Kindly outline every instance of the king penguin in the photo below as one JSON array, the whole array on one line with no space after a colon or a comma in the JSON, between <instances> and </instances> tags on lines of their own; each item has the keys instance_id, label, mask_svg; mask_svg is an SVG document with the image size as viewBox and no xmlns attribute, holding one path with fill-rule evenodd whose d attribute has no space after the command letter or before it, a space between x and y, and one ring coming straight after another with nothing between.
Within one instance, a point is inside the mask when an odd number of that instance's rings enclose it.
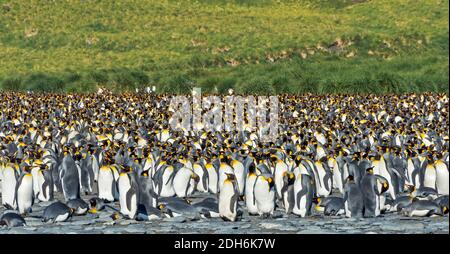
<instances>
[{"instance_id":1,"label":"king penguin","mask_svg":"<svg viewBox=\"0 0 450 254\"><path fill-rule=\"evenodd\" d=\"M24 168L24 172L22 174L19 178L17 182L15 194L15 205L16 203L20 214L24 214L31 213L31 208L34 203L33 182L33 178L29 166L25 166Z\"/></svg>"},{"instance_id":2,"label":"king penguin","mask_svg":"<svg viewBox=\"0 0 450 254\"><path fill-rule=\"evenodd\" d=\"M226 178L223 182L222 186L219 192L219 214L222 219L226 221L236 221L238 213L237 214L238 205L239 193L235 176L234 174L226 173Z\"/></svg>"},{"instance_id":3,"label":"king penguin","mask_svg":"<svg viewBox=\"0 0 450 254\"><path fill-rule=\"evenodd\" d=\"M295 204L292 212L297 215L301 217L305 217L311 215L311 211L313 202L313 199L315 195L315 188L313 180L311 176L304 174L299 174L295 180L294 185L294 192Z\"/></svg>"},{"instance_id":4,"label":"king penguin","mask_svg":"<svg viewBox=\"0 0 450 254\"><path fill-rule=\"evenodd\" d=\"M364 197L362 192L359 186L356 184L354 179L352 175L349 175L346 180L344 187L344 205L346 217L361 217L363 216L364 204Z\"/></svg>"},{"instance_id":5,"label":"king penguin","mask_svg":"<svg viewBox=\"0 0 450 254\"><path fill-rule=\"evenodd\" d=\"M255 201L258 211L258 215L266 217L272 216L275 208L275 198L274 181L272 175L266 174L262 174L258 175L255 181L253 189L254 192L253 197Z\"/></svg>"},{"instance_id":6,"label":"king penguin","mask_svg":"<svg viewBox=\"0 0 450 254\"><path fill-rule=\"evenodd\" d=\"M119 176L118 183L119 196L120 212L123 216L130 219L134 219L136 215L139 198L139 187L137 181L133 172L130 167L125 166Z\"/></svg>"}]
</instances>

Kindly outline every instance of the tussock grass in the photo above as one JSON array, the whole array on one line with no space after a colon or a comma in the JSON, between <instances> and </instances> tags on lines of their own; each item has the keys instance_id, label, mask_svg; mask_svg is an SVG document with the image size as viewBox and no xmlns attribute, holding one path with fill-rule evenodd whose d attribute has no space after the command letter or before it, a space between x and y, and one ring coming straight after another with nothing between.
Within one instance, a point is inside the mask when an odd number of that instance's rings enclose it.
<instances>
[{"instance_id":1,"label":"tussock grass","mask_svg":"<svg viewBox=\"0 0 450 254\"><path fill-rule=\"evenodd\" d=\"M301 93L305 92L326 93L335 92L390 93L435 91L448 92L449 43L448 0L422 0L418 1L400 0L299 0L295 1L249 0L214 0L166 1L144 0L110 1L55 1L20 0L1 2L0 14L0 88L15 90L91 92L101 85L120 91L155 85L159 92L184 93L196 85L208 92L226 93L230 87L241 93Z\"/></svg>"}]
</instances>

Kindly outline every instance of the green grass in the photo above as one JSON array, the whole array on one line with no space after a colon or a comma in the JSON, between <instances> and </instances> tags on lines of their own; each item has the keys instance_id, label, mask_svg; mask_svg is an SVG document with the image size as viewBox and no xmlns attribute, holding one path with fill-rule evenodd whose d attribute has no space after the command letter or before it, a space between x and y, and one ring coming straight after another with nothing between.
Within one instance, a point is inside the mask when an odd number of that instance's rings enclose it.
<instances>
[{"instance_id":1,"label":"green grass","mask_svg":"<svg viewBox=\"0 0 450 254\"><path fill-rule=\"evenodd\" d=\"M154 85L161 92L183 93L196 85L209 92L226 92L230 87L242 93L354 92L370 93L425 91L448 92L449 76L449 43L449 0L299 0L295 1L241 0L153 1L149 0L109 1L92 0L84 1L19 0L15 1L0 1L0 84L3 89L21 90L82 92L93 91L100 85L119 91ZM338 38L344 45L336 51L328 49Z\"/></svg>"}]
</instances>

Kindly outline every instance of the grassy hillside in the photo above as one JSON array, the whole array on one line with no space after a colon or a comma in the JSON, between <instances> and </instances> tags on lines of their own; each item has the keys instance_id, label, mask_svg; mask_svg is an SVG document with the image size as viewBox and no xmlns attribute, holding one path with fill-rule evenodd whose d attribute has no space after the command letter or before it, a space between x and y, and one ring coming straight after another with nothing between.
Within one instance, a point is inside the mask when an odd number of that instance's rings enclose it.
<instances>
[{"instance_id":1,"label":"grassy hillside","mask_svg":"<svg viewBox=\"0 0 450 254\"><path fill-rule=\"evenodd\" d=\"M184 92L193 86L200 86L205 90L222 92L231 87L242 93L303 92L365 92L448 91L449 45L449 0L300 0L296 1L242 0L199 0L195 1L147 0L114 1L87 0L67 1L45 0L0 0L0 85L4 89L91 91L101 84L117 91L156 84L159 92Z\"/></svg>"}]
</instances>

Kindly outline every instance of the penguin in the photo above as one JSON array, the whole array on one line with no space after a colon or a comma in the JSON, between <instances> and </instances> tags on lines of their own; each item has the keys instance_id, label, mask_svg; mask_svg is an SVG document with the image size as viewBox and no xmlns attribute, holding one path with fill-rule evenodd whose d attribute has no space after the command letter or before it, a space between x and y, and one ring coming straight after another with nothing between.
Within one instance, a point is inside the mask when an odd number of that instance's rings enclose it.
<instances>
[{"instance_id":1,"label":"penguin","mask_svg":"<svg viewBox=\"0 0 450 254\"><path fill-rule=\"evenodd\" d=\"M183 198L191 196L195 190L197 185L199 181L199 176L192 171L192 170L188 168L183 166L176 173L173 180L173 187L176 195L179 197Z\"/></svg>"},{"instance_id":2,"label":"penguin","mask_svg":"<svg viewBox=\"0 0 450 254\"><path fill-rule=\"evenodd\" d=\"M402 211L403 215L410 217L416 216L417 217L433 216L436 215L442 216L446 213L448 212L448 207L442 207L438 204L432 201L428 200L416 200L418 201L413 201L412 203L405 207L404 207Z\"/></svg>"},{"instance_id":3,"label":"penguin","mask_svg":"<svg viewBox=\"0 0 450 254\"><path fill-rule=\"evenodd\" d=\"M217 194L218 192L218 171L216 167L211 163L207 163L205 166L206 171L208 176L208 191L213 194Z\"/></svg>"},{"instance_id":4,"label":"penguin","mask_svg":"<svg viewBox=\"0 0 450 254\"><path fill-rule=\"evenodd\" d=\"M0 226L6 225L8 227L21 227L26 225L26 221L24 219L21 215L16 213L12 211L5 211L0 217Z\"/></svg>"},{"instance_id":5,"label":"penguin","mask_svg":"<svg viewBox=\"0 0 450 254\"><path fill-rule=\"evenodd\" d=\"M31 169L31 172L33 180L33 187L34 199L37 200L38 200L38 196L40 191L39 180L38 182L40 166L44 164L43 163L41 160L35 160Z\"/></svg>"},{"instance_id":6,"label":"penguin","mask_svg":"<svg viewBox=\"0 0 450 254\"><path fill-rule=\"evenodd\" d=\"M197 208L202 216L206 218L219 218L220 216L218 208L219 206L218 201L214 198L206 198L202 200L192 205Z\"/></svg>"},{"instance_id":7,"label":"penguin","mask_svg":"<svg viewBox=\"0 0 450 254\"><path fill-rule=\"evenodd\" d=\"M166 217L170 217L164 213L163 209L160 210L160 209L154 207L150 207L146 208L141 204L138 205L138 206L136 218L137 221L149 221L159 219Z\"/></svg>"},{"instance_id":8,"label":"penguin","mask_svg":"<svg viewBox=\"0 0 450 254\"><path fill-rule=\"evenodd\" d=\"M103 165L100 169L98 173L98 178L97 182L98 188L98 198L106 200L110 202L117 200L117 194L118 192L117 185L114 174L114 170L118 171L117 170L117 169L112 166Z\"/></svg>"},{"instance_id":9,"label":"penguin","mask_svg":"<svg viewBox=\"0 0 450 254\"><path fill-rule=\"evenodd\" d=\"M54 196L54 190L53 185L54 185L52 176L51 172L48 168L48 165L41 165L41 166L38 172L36 181L38 182L39 189L39 193L37 197L39 201L43 201L44 202L53 200Z\"/></svg>"},{"instance_id":10,"label":"penguin","mask_svg":"<svg viewBox=\"0 0 450 254\"><path fill-rule=\"evenodd\" d=\"M311 176L304 174L299 174L295 180L294 185L294 192L295 204L292 212L297 215L301 217L311 216L311 210L313 202L313 199L315 195L315 188L313 180Z\"/></svg>"},{"instance_id":11,"label":"penguin","mask_svg":"<svg viewBox=\"0 0 450 254\"><path fill-rule=\"evenodd\" d=\"M199 162L193 164L193 170L195 174L199 177L199 181L197 185L196 186L196 190L200 192L207 193L209 189L209 181L207 169L204 167L203 163Z\"/></svg>"},{"instance_id":12,"label":"penguin","mask_svg":"<svg viewBox=\"0 0 450 254\"><path fill-rule=\"evenodd\" d=\"M444 207L449 207L449 195L444 195L442 196L441 196L435 199L434 202L441 206L441 207L443 210L444 214L447 214L448 213L448 209L445 211Z\"/></svg>"},{"instance_id":13,"label":"penguin","mask_svg":"<svg viewBox=\"0 0 450 254\"><path fill-rule=\"evenodd\" d=\"M389 186L386 179L381 176L373 174L373 168L366 169L366 174L362 177L360 186L363 196L364 213L364 217L376 217L380 215L382 208L380 202L380 196L388 190ZM381 181L381 189L379 189L379 181Z\"/></svg>"},{"instance_id":14,"label":"penguin","mask_svg":"<svg viewBox=\"0 0 450 254\"><path fill-rule=\"evenodd\" d=\"M15 198L14 202L17 206L18 210L20 214L24 214L31 213L31 208L34 203L33 182L33 177L31 173L30 172L31 169L27 166L26 167L25 165L23 174L20 176L17 182L15 193Z\"/></svg>"},{"instance_id":15,"label":"penguin","mask_svg":"<svg viewBox=\"0 0 450 254\"><path fill-rule=\"evenodd\" d=\"M449 195L449 178L450 180L449 173L449 169L447 165L441 160L437 160L434 165L434 167L436 171L436 191L441 195Z\"/></svg>"},{"instance_id":16,"label":"penguin","mask_svg":"<svg viewBox=\"0 0 450 254\"><path fill-rule=\"evenodd\" d=\"M277 199L281 199L282 198L282 194L281 190L283 189L284 185L284 181L283 179L286 174L286 173L288 170L288 165L282 160L275 156L276 160L276 162L274 172L274 181L277 197Z\"/></svg>"},{"instance_id":17,"label":"penguin","mask_svg":"<svg viewBox=\"0 0 450 254\"><path fill-rule=\"evenodd\" d=\"M344 200L340 197L329 196L323 198L317 197L313 199L313 203L316 203L315 207L317 211L319 211L323 212L325 216L334 216L341 215L345 214L344 204Z\"/></svg>"},{"instance_id":18,"label":"penguin","mask_svg":"<svg viewBox=\"0 0 450 254\"><path fill-rule=\"evenodd\" d=\"M236 177L237 184L240 196L242 196L244 195L245 187L245 180L246 174L244 164L240 161L236 159L235 159L231 161L231 166Z\"/></svg>"},{"instance_id":19,"label":"penguin","mask_svg":"<svg viewBox=\"0 0 450 254\"><path fill-rule=\"evenodd\" d=\"M61 185L63 192L65 200L68 201L68 200L80 198L80 190L79 175L76 163L75 162L70 154L66 154L60 166L59 172L59 176L61 180Z\"/></svg>"},{"instance_id":20,"label":"penguin","mask_svg":"<svg viewBox=\"0 0 450 254\"><path fill-rule=\"evenodd\" d=\"M316 161L314 164L315 175L316 191L317 195L322 197L326 197L330 195L332 191L332 174L325 164L321 161Z\"/></svg>"},{"instance_id":21,"label":"penguin","mask_svg":"<svg viewBox=\"0 0 450 254\"><path fill-rule=\"evenodd\" d=\"M148 171L143 171L138 179L140 181L138 182L139 188L139 198L138 205L141 206L138 212L138 213L143 211L141 210L149 211L154 209L151 208L157 208L158 202L158 197L156 193L154 191L152 185L151 178Z\"/></svg>"},{"instance_id":22,"label":"penguin","mask_svg":"<svg viewBox=\"0 0 450 254\"><path fill-rule=\"evenodd\" d=\"M72 209L73 209L73 213L76 215L83 215L87 213L89 209L89 204L84 201L85 200L79 199L72 199L67 202L67 206Z\"/></svg>"},{"instance_id":23,"label":"penguin","mask_svg":"<svg viewBox=\"0 0 450 254\"><path fill-rule=\"evenodd\" d=\"M14 201L16 194L16 187L19 176L19 166L16 164L10 164L5 167L3 171L2 188L2 203L6 208L14 210L17 208L17 204Z\"/></svg>"},{"instance_id":24,"label":"penguin","mask_svg":"<svg viewBox=\"0 0 450 254\"><path fill-rule=\"evenodd\" d=\"M223 182L219 191L219 213L221 218L226 221L236 221L238 216L238 205L239 193L236 178L234 174L230 173L225 173L226 178Z\"/></svg>"},{"instance_id":25,"label":"penguin","mask_svg":"<svg viewBox=\"0 0 450 254\"><path fill-rule=\"evenodd\" d=\"M336 159L330 156L330 157L328 160L328 165L331 170L332 174L332 186L333 188L338 190L341 193L343 193L343 183L342 166L340 166L337 157Z\"/></svg>"},{"instance_id":26,"label":"penguin","mask_svg":"<svg viewBox=\"0 0 450 254\"><path fill-rule=\"evenodd\" d=\"M99 211L101 211L105 209L106 207L105 200L101 199L97 197L92 197L94 198L89 199L89 208L88 212L94 214L95 214ZM108 202L107 200L106 202Z\"/></svg>"},{"instance_id":27,"label":"penguin","mask_svg":"<svg viewBox=\"0 0 450 254\"><path fill-rule=\"evenodd\" d=\"M437 174L435 166L432 160L429 158L428 162L425 166L423 176L424 174L423 181L423 187L427 187L429 188L436 189L436 184Z\"/></svg>"},{"instance_id":28,"label":"penguin","mask_svg":"<svg viewBox=\"0 0 450 254\"><path fill-rule=\"evenodd\" d=\"M255 181L253 189L253 197L255 200L259 215L265 217L272 216L275 208L275 196L276 194L274 188L274 181L272 175L266 174L258 175Z\"/></svg>"},{"instance_id":29,"label":"penguin","mask_svg":"<svg viewBox=\"0 0 450 254\"><path fill-rule=\"evenodd\" d=\"M219 176L218 183L218 187L219 191L220 191L224 181L227 179L227 174L234 174L233 168L230 166L225 162L221 162L220 164L218 176ZM237 181L236 179L236 183L237 185Z\"/></svg>"},{"instance_id":30,"label":"penguin","mask_svg":"<svg viewBox=\"0 0 450 254\"><path fill-rule=\"evenodd\" d=\"M119 200L120 208L120 212L125 218L134 219L136 215L139 198L139 187L137 181L133 172L131 168L125 166L119 176L118 182Z\"/></svg>"},{"instance_id":31,"label":"penguin","mask_svg":"<svg viewBox=\"0 0 450 254\"><path fill-rule=\"evenodd\" d=\"M344 203L345 213L346 217L361 217L363 216L364 204L364 197L362 192L360 188L356 183L355 180L352 175L349 175L346 180L345 182L344 189Z\"/></svg>"},{"instance_id":32,"label":"penguin","mask_svg":"<svg viewBox=\"0 0 450 254\"><path fill-rule=\"evenodd\" d=\"M58 201L51 204L44 209L42 217L42 222L49 222L49 221L53 223L58 222L63 222L69 220L72 216L74 212L74 209L69 208L67 205L59 201Z\"/></svg>"},{"instance_id":33,"label":"penguin","mask_svg":"<svg viewBox=\"0 0 450 254\"><path fill-rule=\"evenodd\" d=\"M245 191L245 202L249 215L256 215L258 214L258 210L254 196L254 185L256 181L257 175L255 165L252 161L251 163L247 174L245 185L246 186Z\"/></svg>"},{"instance_id":34,"label":"penguin","mask_svg":"<svg viewBox=\"0 0 450 254\"><path fill-rule=\"evenodd\" d=\"M292 211L295 205L294 187L295 177L294 173L290 172L291 171L286 171L283 175L283 187L281 190L281 197L283 204L284 209L286 213L286 214L290 214Z\"/></svg>"},{"instance_id":35,"label":"penguin","mask_svg":"<svg viewBox=\"0 0 450 254\"><path fill-rule=\"evenodd\" d=\"M86 151L82 153L82 156L78 163L79 167L80 187L81 192L85 193L87 196L87 194L91 194L93 190L94 180L95 177L94 172L92 168L92 161L91 157L87 154L87 151Z\"/></svg>"},{"instance_id":36,"label":"penguin","mask_svg":"<svg viewBox=\"0 0 450 254\"><path fill-rule=\"evenodd\" d=\"M401 212L403 208L409 205L414 201L418 200L418 199L411 196L412 195L408 195L406 196L400 196L395 199L390 209L391 212Z\"/></svg>"},{"instance_id":37,"label":"penguin","mask_svg":"<svg viewBox=\"0 0 450 254\"><path fill-rule=\"evenodd\" d=\"M188 219L193 221L198 220L202 217L201 216L197 208L186 202L175 201L175 202L170 201L166 200L162 200L159 205L159 209L163 211L169 215L171 217L177 217L182 216Z\"/></svg>"},{"instance_id":38,"label":"penguin","mask_svg":"<svg viewBox=\"0 0 450 254\"><path fill-rule=\"evenodd\" d=\"M173 185L173 181L176 174L175 168L171 165L163 164L156 172L153 178L154 189L158 196L163 197L171 197L175 195L175 191Z\"/></svg>"}]
</instances>

